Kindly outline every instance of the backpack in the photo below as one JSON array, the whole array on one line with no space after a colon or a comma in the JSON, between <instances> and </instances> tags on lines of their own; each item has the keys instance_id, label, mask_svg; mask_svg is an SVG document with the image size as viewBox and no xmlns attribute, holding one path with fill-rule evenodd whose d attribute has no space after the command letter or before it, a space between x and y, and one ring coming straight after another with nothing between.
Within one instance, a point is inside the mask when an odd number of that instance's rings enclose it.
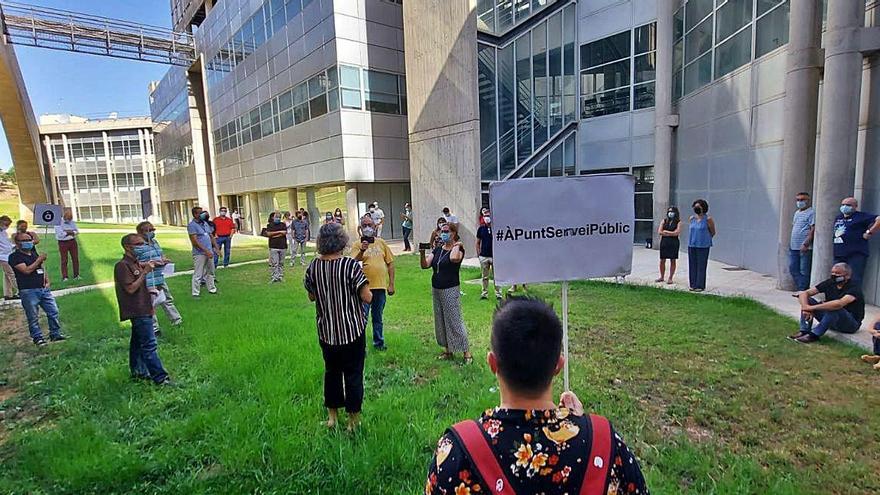
<instances>
[{"instance_id":1,"label":"backpack","mask_svg":"<svg viewBox=\"0 0 880 495\"><path fill-rule=\"evenodd\" d=\"M505 475L498 461L484 435L479 422L475 420L465 420L454 425L451 430L467 453L480 476L489 486L491 493L501 495L516 495L515 491ZM604 417L596 415L590 415L589 419L592 427L592 443L585 476L579 492L580 495L604 495L606 492L611 459L611 429L609 421Z\"/></svg>"}]
</instances>

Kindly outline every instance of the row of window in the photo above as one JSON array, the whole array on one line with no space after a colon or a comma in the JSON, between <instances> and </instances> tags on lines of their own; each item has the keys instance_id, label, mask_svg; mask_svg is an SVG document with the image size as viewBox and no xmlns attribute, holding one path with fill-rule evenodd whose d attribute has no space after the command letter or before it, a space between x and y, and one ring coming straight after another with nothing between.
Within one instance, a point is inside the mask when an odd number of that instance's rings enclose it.
<instances>
[{"instance_id":1,"label":"row of window","mask_svg":"<svg viewBox=\"0 0 880 495\"><path fill-rule=\"evenodd\" d=\"M72 161L91 160L106 160L105 148L101 138L96 138L96 141L88 142L68 142L69 150L69 156ZM123 159L141 155L141 147L139 141L123 140L125 141L110 141L110 147L111 159ZM64 144L53 144L52 149L53 157L55 162L65 161Z\"/></svg>"},{"instance_id":2,"label":"row of window","mask_svg":"<svg viewBox=\"0 0 880 495\"><path fill-rule=\"evenodd\" d=\"M656 22L645 25L580 46L581 69L581 118L587 118L652 107L655 105L654 95L656 72Z\"/></svg>"},{"instance_id":3,"label":"row of window","mask_svg":"<svg viewBox=\"0 0 880 495\"><path fill-rule=\"evenodd\" d=\"M504 47L480 44L478 48L478 73L480 117L481 176L483 180L499 180L507 176L528 160L531 155L563 129L565 125L576 120L577 111L576 96L576 4L571 4L537 25Z\"/></svg>"},{"instance_id":4,"label":"row of window","mask_svg":"<svg viewBox=\"0 0 880 495\"><path fill-rule=\"evenodd\" d=\"M477 0L477 15L478 29L489 32L502 33L525 20L535 13L557 0Z\"/></svg>"},{"instance_id":5,"label":"row of window","mask_svg":"<svg viewBox=\"0 0 880 495\"><path fill-rule=\"evenodd\" d=\"M142 214L142 207L138 204L122 204L117 206L118 216L113 216L113 209L111 205L95 206L80 206L76 207L77 217L77 221L108 222L124 222L135 223L143 219Z\"/></svg>"},{"instance_id":6,"label":"row of window","mask_svg":"<svg viewBox=\"0 0 880 495\"><path fill-rule=\"evenodd\" d=\"M789 0L688 0L675 14L673 64L674 69L673 95L677 98L692 92L787 43L789 30Z\"/></svg>"},{"instance_id":7,"label":"row of window","mask_svg":"<svg viewBox=\"0 0 880 495\"><path fill-rule=\"evenodd\" d=\"M560 143L544 158L537 163L533 168L522 176L527 178L536 177L546 177L569 176L576 175L576 133L572 132L564 141Z\"/></svg>"},{"instance_id":8,"label":"row of window","mask_svg":"<svg viewBox=\"0 0 880 495\"><path fill-rule=\"evenodd\" d=\"M406 85L404 76L344 65L325 70L214 130L215 149L218 154L228 151L341 108L392 114L406 114Z\"/></svg>"},{"instance_id":9,"label":"row of window","mask_svg":"<svg viewBox=\"0 0 880 495\"><path fill-rule=\"evenodd\" d=\"M88 174L86 175L77 175L73 176L73 182L76 193L82 190L110 190L109 178L107 174ZM145 187L145 181L142 173L113 173L114 186L116 190L127 190L140 189ZM70 184L66 175L57 174L58 187L63 192L68 193L70 189Z\"/></svg>"},{"instance_id":10,"label":"row of window","mask_svg":"<svg viewBox=\"0 0 880 495\"><path fill-rule=\"evenodd\" d=\"M207 63L208 72L207 79L209 87L220 81L240 63L269 40L275 32L279 31L291 20L315 0L264 0L262 6L249 18L242 25L221 47L217 54Z\"/></svg>"}]
</instances>

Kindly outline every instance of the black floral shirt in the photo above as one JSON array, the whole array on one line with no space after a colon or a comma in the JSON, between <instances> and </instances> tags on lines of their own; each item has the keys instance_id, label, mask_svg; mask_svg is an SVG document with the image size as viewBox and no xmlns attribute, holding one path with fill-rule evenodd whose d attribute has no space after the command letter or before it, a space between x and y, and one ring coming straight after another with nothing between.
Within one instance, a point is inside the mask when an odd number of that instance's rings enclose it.
<instances>
[{"instance_id":1,"label":"black floral shirt","mask_svg":"<svg viewBox=\"0 0 880 495\"><path fill-rule=\"evenodd\" d=\"M484 412L479 421L485 436L516 493L548 495L578 494L586 472L586 459L589 455L592 442L591 424L587 416L574 416L565 408L541 411L512 410L498 408ZM483 480L455 436L447 432L439 441L429 468L425 489L425 495L454 495L491 494L489 487ZM609 472L607 495L649 494L637 460L617 433L612 430L612 466Z\"/></svg>"}]
</instances>

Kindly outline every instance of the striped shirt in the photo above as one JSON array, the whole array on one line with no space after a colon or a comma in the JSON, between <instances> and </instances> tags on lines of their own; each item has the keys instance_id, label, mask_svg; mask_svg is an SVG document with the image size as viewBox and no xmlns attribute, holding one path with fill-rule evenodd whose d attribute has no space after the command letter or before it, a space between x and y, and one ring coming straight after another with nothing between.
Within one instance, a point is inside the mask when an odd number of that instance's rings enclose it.
<instances>
[{"instance_id":1,"label":"striped shirt","mask_svg":"<svg viewBox=\"0 0 880 495\"><path fill-rule=\"evenodd\" d=\"M791 234L790 245L790 250L799 250L806 240L813 225L815 225L815 213L812 207L802 210L796 210L793 217L793 222Z\"/></svg>"},{"instance_id":2,"label":"striped shirt","mask_svg":"<svg viewBox=\"0 0 880 495\"><path fill-rule=\"evenodd\" d=\"M138 257L138 261L143 262L147 262L151 260L161 262L164 256L160 245L155 239L144 244L150 249L146 250L145 251L144 255ZM158 266L146 275L146 284L148 288L164 285L165 283L163 266Z\"/></svg>"},{"instance_id":3,"label":"striped shirt","mask_svg":"<svg viewBox=\"0 0 880 495\"><path fill-rule=\"evenodd\" d=\"M364 333L366 324L363 305L359 295L360 289L367 284L367 280L359 263L349 256L331 260L314 259L306 270L304 283L306 290L315 297L318 334L320 342L331 345L344 345L356 340Z\"/></svg>"}]
</instances>

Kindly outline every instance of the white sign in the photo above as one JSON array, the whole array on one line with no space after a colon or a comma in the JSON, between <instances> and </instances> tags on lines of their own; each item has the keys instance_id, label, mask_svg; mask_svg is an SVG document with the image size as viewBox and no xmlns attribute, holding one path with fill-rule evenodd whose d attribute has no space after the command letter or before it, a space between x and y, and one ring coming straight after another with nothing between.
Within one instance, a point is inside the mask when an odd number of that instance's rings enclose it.
<instances>
[{"instance_id":1,"label":"white sign","mask_svg":"<svg viewBox=\"0 0 880 495\"><path fill-rule=\"evenodd\" d=\"M175 267L174 263L166 263L163 267L163 268L162 272L163 276L170 276L174 274L175 272Z\"/></svg>"},{"instance_id":2,"label":"white sign","mask_svg":"<svg viewBox=\"0 0 880 495\"><path fill-rule=\"evenodd\" d=\"M34 225L55 226L60 225L62 220L63 208L61 205L45 204L36 204L34 210Z\"/></svg>"},{"instance_id":3,"label":"white sign","mask_svg":"<svg viewBox=\"0 0 880 495\"><path fill-rule=\"evenodd\" d=\"M521 179L491 183L490 192L495 279L501 285L581 280L600 277L628 275L632 269L634 214L634 176L627 174L608 174L591 176Z\"/></svg>"}]
</instances>

